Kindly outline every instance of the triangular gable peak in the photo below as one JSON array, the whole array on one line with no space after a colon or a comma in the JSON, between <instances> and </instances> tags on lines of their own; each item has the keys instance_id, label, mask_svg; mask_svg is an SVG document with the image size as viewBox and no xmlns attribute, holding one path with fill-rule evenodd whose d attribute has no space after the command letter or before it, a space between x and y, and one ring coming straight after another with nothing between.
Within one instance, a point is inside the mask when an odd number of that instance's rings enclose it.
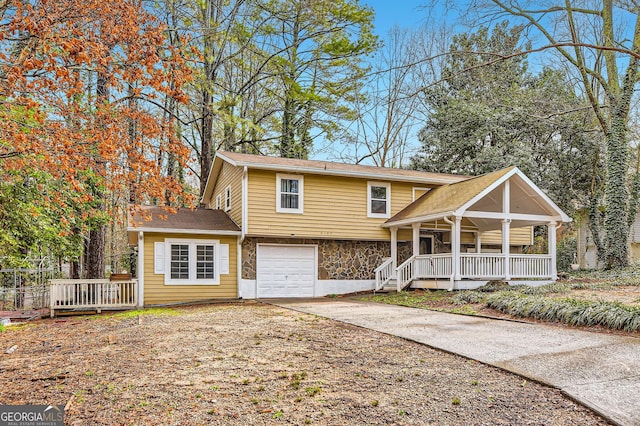
<instances>
[{"instance_id":1,"label":"triangular gable peak","mask_svg":"<svg viewBox=\"0 0 640 426\"><path fill-rule=\"evenodd\" d=\"M553 222L567 222L571 220L551 199L516 167L510 167L498 171L434 189L415 201L382 225L386 227L398 227L450 217L466 218L481 231L500 229L502 220L511 220L513 228Z\"/></svg>"}]
</instances>

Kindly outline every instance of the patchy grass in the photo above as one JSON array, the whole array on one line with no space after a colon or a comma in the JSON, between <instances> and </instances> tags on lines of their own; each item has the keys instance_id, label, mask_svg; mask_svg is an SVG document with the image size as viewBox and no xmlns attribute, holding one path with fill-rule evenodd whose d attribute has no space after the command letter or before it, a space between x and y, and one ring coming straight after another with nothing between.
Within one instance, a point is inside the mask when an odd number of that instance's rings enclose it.
<instances>
[{"instance_id":1,"label":"patchy grass","mask_svg":"<svg viewBox=\"0 0 640 426\"><path fill-rule=\"evenodd\" d=\"M144 309L139 309L127 311L120 312L112 315L113 318L122 319L134 318L138 316L152 315L155 316L176 316L180 315L180 312L174 309L170 308L148 308Z\"/></svg>"},{"instance_id":2,"label":"patchy grass","mask_svg":"<svg viewBox=\"0 0 640 426\"><path fill-rule=\"evenodd\" d=\"M432 307L439 302L446 302L451 299L452 293L445 290L439 290L435 291L403 291L398 293L380 294L362 297L361 300L366 300L380 303L384 303L417 308Z\"/></svg>"}]
</instances>

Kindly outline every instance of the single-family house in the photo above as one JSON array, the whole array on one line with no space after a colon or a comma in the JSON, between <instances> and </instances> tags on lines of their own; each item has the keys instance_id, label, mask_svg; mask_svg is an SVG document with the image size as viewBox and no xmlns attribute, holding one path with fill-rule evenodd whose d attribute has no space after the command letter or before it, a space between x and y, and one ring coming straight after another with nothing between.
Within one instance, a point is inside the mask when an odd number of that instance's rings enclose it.
<instances>
[{"instance_id":1,"label":"single-family house","mask_svg":"<svg viewBox=\"0 0 640 426\"><path fill-rule=\"evenodd\" d=\"M460 289L476 287L490 280L523 281L533 284L556 280L555 245L556 228L570 219L515 166L481 176L474 177L329 162L269 157L220 151L215 156L202 200L205 209L180 209L174 215L156 207L144 209L129 220L130 240L138 246L139 304L148 305L219 298L313 297L387 288L399 289L409 287ZM549 253L524 255L522 248L533 243L533 226L548 226ZM151 220L140 218L145 213Z\"/></svg>"}]
</instances>

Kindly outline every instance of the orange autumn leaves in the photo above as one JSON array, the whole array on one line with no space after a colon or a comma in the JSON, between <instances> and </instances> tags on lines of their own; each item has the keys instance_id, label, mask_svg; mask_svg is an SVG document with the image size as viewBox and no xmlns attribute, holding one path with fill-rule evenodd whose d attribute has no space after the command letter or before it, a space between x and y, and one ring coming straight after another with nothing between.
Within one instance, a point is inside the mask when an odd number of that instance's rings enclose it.
<instances>
[{"instance_id":1,"label":"orange autumn leaves","mask_svg":"<svg viewBox=\"0 0 640 426\"><path fill-rule=\"evenodd\" d=\"M0 8L0 173L10 170L45 170L55 179L65 180L82 201L91 201L91 193L84 190L86 171L96 174L107 193L142 202L152 199L173 202L190 202L193 198L184 192L182 183L174 177L166 175L166 159L170 157L183 167L188 160L189 149L176 137L175 119L162 108L169 102L186 103L187 97L181 88L192 76L187 64L186 40L174 46L167 43L166 28L136 0L34 0L30 1L9 1ZM49 200L59 202L59 196Z\"/></svg>"}]
</instances>

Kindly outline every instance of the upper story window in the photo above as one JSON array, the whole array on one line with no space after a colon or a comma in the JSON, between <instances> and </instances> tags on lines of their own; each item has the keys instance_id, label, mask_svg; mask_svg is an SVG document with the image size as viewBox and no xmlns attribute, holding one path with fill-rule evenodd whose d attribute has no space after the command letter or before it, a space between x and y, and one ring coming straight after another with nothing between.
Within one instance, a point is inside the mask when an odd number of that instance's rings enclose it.
<instances>
[{"instance_id":1,"label":"upper story window","mask_svg":"<svg viewBox=\"0 0 640 426\"><path fill-rule=\"evenodd\" d=\"M390 218L391 189L391 185L389 183L379 182L368 182L368 209L367 211L368 217L375 218Z\"/></svg>"},{"instance_id":2,"label":"upper story window","mask_svg":"<svg viewBox=\"0 0 640 426\"><path fill-rule=\"evenodd\" d=\"M218 194L216 198L215 209L219 210L220 208L221 210L221 194Z\"/></svg>"},{"instance_id":3,"label":"upper story window","mask_svg":"<svg viewBox=\"0 0 640 426\"><path fill-rule=\"evenodd\" d=\"M277 188L276 199L276 212L295 213L303 213L303 176L297 175L293 175L277 174L276 184Z\"/></svg>"},{"instance_id":4,"label":"upper story window","mask_svg":"<svg viewBox=\"0 0 640 426\"><path fill-rule=\"evenodd\" d=\"M225 211L230 211L231 209L231 188L232 187L228 186L227 187L225 190Z\"/></svg>"}]
</instances>

